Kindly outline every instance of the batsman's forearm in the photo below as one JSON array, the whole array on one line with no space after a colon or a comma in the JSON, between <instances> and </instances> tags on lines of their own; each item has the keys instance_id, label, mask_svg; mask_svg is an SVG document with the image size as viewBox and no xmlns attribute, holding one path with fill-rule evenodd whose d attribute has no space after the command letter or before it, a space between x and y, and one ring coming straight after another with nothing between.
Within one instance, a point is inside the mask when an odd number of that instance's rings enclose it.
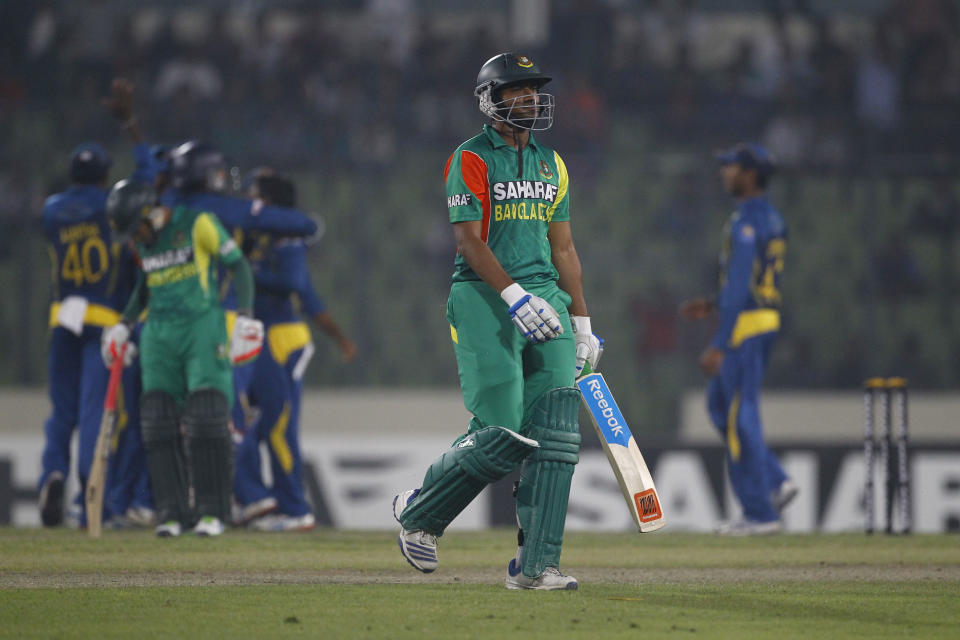
<instances>
[{"instance_id":1,"label":"batsman's forearm","mask_svg":"<svg viewBox=\"0 0 960 640\"><path fill-rule=\"evenodd\" d=\"M232 273L236 296L238 313L243 313L248 315L252 314L254 294L254 280L252 271L246 259L240 259L230 267Z\"/></svg>"},{"instance_id":2,"label":"batsman's forearm","mask_svg":"<svg viewBox=\"0 0 960 640\"><path fill-rule=\"evenodd\" d=\"M513 284L513 280L503 268L489 247L478 238L471 237L462 241L457 248L472 270L498 293Z\"/></svg>"},{"instance_id":3,"label":"batsman's forearm","mask_svg":"<svg viewBox=\"0 0 960 640\"><path fill-rule=\"evenodd\" d=\"M552 258L554 265L558 272L559 276L558 286L570 296L572 300L568 308L570 314L576 316L589 316L582 287L582 266L576 251L572 246L567 250L553 253Z\"/></svg>"}]
</instances>

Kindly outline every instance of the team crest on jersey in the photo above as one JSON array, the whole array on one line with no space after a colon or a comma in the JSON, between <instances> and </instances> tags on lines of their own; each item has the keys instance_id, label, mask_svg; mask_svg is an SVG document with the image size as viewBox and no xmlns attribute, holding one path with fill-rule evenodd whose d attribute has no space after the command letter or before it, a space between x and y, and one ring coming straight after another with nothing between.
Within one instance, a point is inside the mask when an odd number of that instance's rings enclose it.
<instances>
[{"instance_id":1,"label":"team crest on jersey","mask_svg":"<svg viewBox=\"0 0 960 640\"><path fill-rule=\"evenodd\" d=\"M183 230L178 230L174 235L173 241L174 245L180 245L185 244L186 240L185 234Z\"/></svg>"},{"instance_id":2,"label":"team crest on jersey","mask_svg":"<svg viewBox=\"0 0 960 640\"><path fill-rule=\"evenodd\" d=\"M470 205L472 201L472 194L456 194L447 197L447 201L448 209L453 207Z\"/></svg>"},{"instance_id":3,"label":"team crest on jersey","mask_svg":"<svg viewBox=\"0 0 960 640\"><path fill-rule=\"evenodd\" d=\"M540 160L540 167L539 171L540 175L549 180L554 178L554 175L551 170L548 164L544 160Z\"/></svg>"},{"instance_id":4,"label":"team crest on jersey","mask_svg":"<svg viewBox=\"0 0 960 640\"><path fill-rule=\"evenodd\" d=\"M525 68L529 68L533 66L533 62L525 56L517 56L517 62L518 66Z\"/></svg>"},{"instance_id":5,"label":"team crest on jersey","mask_svg":"<svg viewBox=\"0 0 960 640\"><path fill-rule=\"evenodd\" d=\"M755 236L755 229L750 225L746 224L741 227L740 233L741 239L748 241L752 240Z\"/></svg>"}]
</instances>

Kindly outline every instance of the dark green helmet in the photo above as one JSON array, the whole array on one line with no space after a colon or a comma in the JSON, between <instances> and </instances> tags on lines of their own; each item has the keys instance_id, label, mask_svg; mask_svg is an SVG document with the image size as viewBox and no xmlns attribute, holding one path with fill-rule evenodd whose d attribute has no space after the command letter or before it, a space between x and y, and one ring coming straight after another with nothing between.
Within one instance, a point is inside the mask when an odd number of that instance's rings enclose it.
<instances>
[{"instance_id":1,"label":"dark green helmet","mask_svg":"<svg viewBox=\"0 0 960 640\"><path fill-rule=\"evenodd\" d=\"M552 94L539 93L539 89L553 78L542 73L537 65L524 55L509 52L500 54L490 59L481 67L474 92L481 112L497 121L503 121L520 128L536 130L549 129L553 122L554 98ZM513 101L503 101L500 92L504 87L527 84L536 87L538 112L536 117L530 118L511 117L514 106Z\"/></svg>"},{"instance_id":2,"label":"dark green helmet","mask_svg":"<svg viewBox=\"0 0 960 640\"><path fill-rule=\"evenodd\" d=\"M128 237L135 231L139 223L157 204L157 194L153 185L146 182L130 179L125 179L116 183L109 192L106 205L107 217L115 231L122 237Z\"/></svg>"}]
</instances>

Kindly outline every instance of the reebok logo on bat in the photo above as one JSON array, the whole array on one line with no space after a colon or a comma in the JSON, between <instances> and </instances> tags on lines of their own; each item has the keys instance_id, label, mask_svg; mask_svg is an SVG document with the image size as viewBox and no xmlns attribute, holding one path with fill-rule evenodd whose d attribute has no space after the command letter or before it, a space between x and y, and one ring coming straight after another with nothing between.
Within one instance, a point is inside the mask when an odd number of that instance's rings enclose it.
<instances>
[{"instance_id":1,"label":"reebok logo on bat","mask_svg":"<svg viewBox=\"0 0 960 640\"><path fill-rule=\"evenodd\" d=\"M597 406L600 410L600 413L606 421L606 425L615 436L620 437L624 435L624 428L614 414L614 411L606 399L598 380L595 379L588 382L588 388L592 397L597 401Z\"/></svg>"}]
</instances>

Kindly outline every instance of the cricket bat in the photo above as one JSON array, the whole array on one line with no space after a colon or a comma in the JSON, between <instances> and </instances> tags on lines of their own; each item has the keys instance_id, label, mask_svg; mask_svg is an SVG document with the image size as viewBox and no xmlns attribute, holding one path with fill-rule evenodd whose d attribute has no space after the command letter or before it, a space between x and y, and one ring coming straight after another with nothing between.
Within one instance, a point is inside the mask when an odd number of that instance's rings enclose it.
<instances>
[{"instance_id":1,"label":"cricket bat","mask_svg":"<svg viewBox=\"0 0 960 640\"><path fill-rule=\"evenodd\" d=\"M118 390L124 366L124 360L127 344L124 344L111 367L103 414L95 448L94 456L86 487L85 502L88 535L93 538L99 538L101 534L104 496L110 448L116 421L116 403Z\"/></svg>"},{"instance_id":2,"label":"cricket bat","mask_svg":"<svg viewBox=\"0 0 960 640\"><path fill-rule=\"evenodd\" d=\"M588 362L576 383L606 455L612 467L634 521L641 533L656 531L666 524L652 476L629 428L602 374L591 371Z\"/></svg>"}]
</instances>

